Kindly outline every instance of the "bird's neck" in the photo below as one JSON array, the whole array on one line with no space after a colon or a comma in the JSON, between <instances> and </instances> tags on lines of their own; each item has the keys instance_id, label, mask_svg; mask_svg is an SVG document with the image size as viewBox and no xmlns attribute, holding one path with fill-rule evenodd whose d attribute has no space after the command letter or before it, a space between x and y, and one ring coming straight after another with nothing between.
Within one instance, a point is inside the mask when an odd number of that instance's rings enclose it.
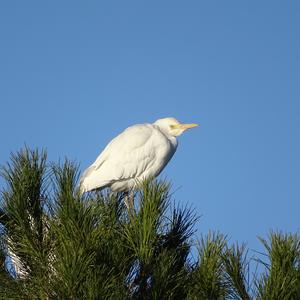
<instances>
[{"instance_id":1,"label":"bird's neck","mask_svg":"<svg viewBox=\"0 0 300 300\"><path fill-rule=\"evenodd\" d=\"M178 142L176 137L172 136L168 136L169 141L170 141L174 148L175 150L177 148Z\"/></svg>"},{"instance_id":2,"label":"bird's neck","mask_svg":"<svg viewBox=\"0 0 300 300\"><path fill-rule=\"evenodd\" d=\"M156 127L155 128L159 130L163 135L165 135L170 142L176 150L178 142L176 137L172 135L170 135L168 130L167 130L161 126L159 126L155 124L152 125Z\"/></svg>"}]
</instances>

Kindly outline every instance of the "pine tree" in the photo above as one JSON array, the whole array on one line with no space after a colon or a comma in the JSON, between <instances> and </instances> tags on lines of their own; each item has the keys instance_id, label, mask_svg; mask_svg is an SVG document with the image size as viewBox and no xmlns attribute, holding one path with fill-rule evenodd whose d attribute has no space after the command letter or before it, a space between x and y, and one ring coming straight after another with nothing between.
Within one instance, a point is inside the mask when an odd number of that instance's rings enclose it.
<instances>
[{"instance_id":1,"label":"pine tree","mask_svg":"<svg viewBox=\"0 0 300 300\"><path fill-rule=\"evenodd\" d=\"M230 245L225 235L211 232L197 239L194 230L198 218L190 208L177 206L170 196L170 186L165 182L153 180L144 181L135 195L135 211L128 211L124 203L125 194L106 191L89 193L83 196L78 192L79 169L77 164L67 160L60 164L48 163L46 152L26 148L11 156L10 162L2 168L2 175L6 182L1 198L0 275L0 299L205 299L209 300L220 299L281 299L300 299L300 240L298 235L271 232L268 239L260 239L266 250L265 254L254 259L250 257L245 245ZM264 269L259 274L251 273L251 266L257 264Z\"/></svg>"}]
</instances>

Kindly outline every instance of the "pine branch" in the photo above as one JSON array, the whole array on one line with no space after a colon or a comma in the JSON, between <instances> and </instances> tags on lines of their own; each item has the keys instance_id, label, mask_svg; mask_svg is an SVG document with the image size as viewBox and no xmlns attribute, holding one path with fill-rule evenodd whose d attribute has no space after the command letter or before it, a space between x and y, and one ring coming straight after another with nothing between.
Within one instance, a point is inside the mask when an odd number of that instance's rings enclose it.
<instances>
[{"instance_id":1,"label":"pine branch","mask_svg":"<svg viewBox=\"0 0 300 300\"><path fill-rule=\"evenodd\" d=\"M237 244L226 250L223 256L223 260L227 279L231 288L231 297L234 299L250 300L251 298L249 293L249 289L247 281L249 265L249 262L247 258L246 246L244 244L240 246Z\"/></svg>"},{"instance_id":2,"label":"pine branch","mask_svg":"<svg viewBox=\"0 0 300 300\"><path fill-rule=\"evenodd\" d=\"M192 239L194 235L194 226L198 219L191 209L173 206L171 210L170 185L156 180L140 182L140 190L135 194L136 204L134 213L129 214L124 204L124 194L116 194L108 191L94 192L81 196L78 190L79 166L75 163L65 159L64 163L47 165L45 151L32 150L26 148L11 156L11 161L3 168L1 173L7 184L2 193L0 212L0 299L201 299L214 300L237 299L250 300L254 296L250 293L249 272L250 262L245 245L228 246L227 238L219 233L210 233L200 239L198 247L198 259L195 264L190 259L192 251ZM300 299L300 236L277 232L271 233L268 240L260 239L266 250L266 261L258 261L265 267L264 274L255 280L255 298L264 300L275 299ZM15 270L9 270L7 262L10 257Z\"/></svg>"},{"instance_id":3,"label":"pine branch","mask_svg":"<svg viewBox=\"0 0 300 300\"><path fill-rule=\"evenodd\" d=\"M300 275L299 271L300 267L300 239L298 235L286 234L279 232L271 232L268 240L261 238L260 239L266 250L268 255L269 261L260 263L266 266L266 269L260 280L257 280L256 284L257 288L257 298L265 300L268 299L280 299L284 300L291 299L300 299Z\"/></svg>"}]
</instances>

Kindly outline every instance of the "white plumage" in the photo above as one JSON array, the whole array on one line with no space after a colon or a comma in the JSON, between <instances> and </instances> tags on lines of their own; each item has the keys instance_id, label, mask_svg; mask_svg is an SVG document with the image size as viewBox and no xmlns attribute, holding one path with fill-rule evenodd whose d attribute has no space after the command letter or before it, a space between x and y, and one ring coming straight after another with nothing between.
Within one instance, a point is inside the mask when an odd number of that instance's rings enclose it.
<instances>
[{"instance_id":1,"label":"white plumage","mask_svg":"<svg viewBox=\"0 0 300 300\"><path fill-rule=\"evenodd\" d=\"M198 126L195 124L181 124L174 118L165 118L157 120L154 124L138 124L127 128L110 142L92 165L86 169L81 178L80 183L80 188L82 193L96 189L100 189L105 187L109 187L114 191L128 191L135 188L137 183L147 178L158 176L163 169L172 157L176 150L177 146L177 141L176 137L181 134L187 129Z\"/></svg>"}]
</instances>

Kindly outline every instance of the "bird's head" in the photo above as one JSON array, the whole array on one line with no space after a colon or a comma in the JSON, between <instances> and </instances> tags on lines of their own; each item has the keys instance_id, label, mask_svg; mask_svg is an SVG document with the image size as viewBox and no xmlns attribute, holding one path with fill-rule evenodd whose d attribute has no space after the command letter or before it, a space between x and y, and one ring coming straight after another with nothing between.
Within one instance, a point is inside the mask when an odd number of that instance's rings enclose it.
<instances>
[{"instance_id":1,"label":"bird's head","mask_svg":"<svg viewBox=\"0 0 300 300\"><path fill-rule=\"evenodd\" d=\"M158 126L167 134L175 137L180 135L186 130L198 126L198 124L183 124L181 123L176 119L172 117L170 117L166 118L160 119L154 122L154 124Z\"/></svg>"}]
</instances>

